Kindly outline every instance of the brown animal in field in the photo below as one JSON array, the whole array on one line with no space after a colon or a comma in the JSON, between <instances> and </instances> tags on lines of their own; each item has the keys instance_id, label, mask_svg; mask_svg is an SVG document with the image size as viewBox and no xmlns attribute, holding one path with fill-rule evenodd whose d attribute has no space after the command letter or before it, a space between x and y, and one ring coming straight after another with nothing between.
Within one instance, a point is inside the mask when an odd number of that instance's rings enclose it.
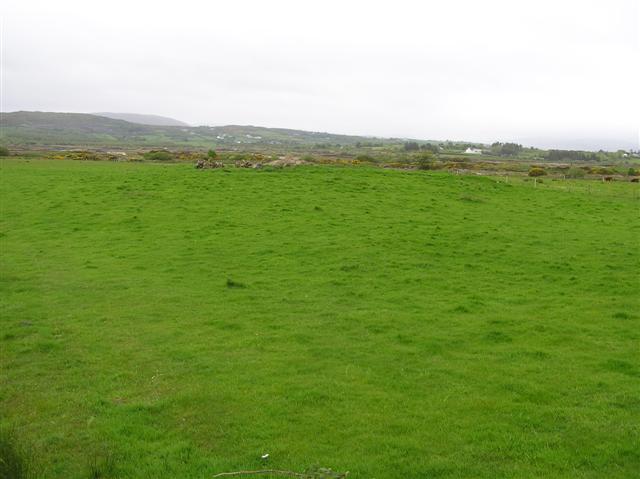
<instances>
[{"instance_id":1,"label":"brown animal in field","mask_svg":"<svg viewBox=\"0 0 640 479\"><path fill-rule=\"evenodd\" d=\"M633 183L638 183L640 182L640 178L639 178L635 177L637 178L632 178L630 181Z\"/></svg>"},{"instance_id":2,"label":"brown animal in field","mask_svg":"<svg viewBox=\"0 0 640 479\"><path fill-rule=\"evenodd\" d=\"M605 176L604 178L603 176L603 181L609 182L613 180L613 177L611 176Z\"/></svg>"}]
</instances>

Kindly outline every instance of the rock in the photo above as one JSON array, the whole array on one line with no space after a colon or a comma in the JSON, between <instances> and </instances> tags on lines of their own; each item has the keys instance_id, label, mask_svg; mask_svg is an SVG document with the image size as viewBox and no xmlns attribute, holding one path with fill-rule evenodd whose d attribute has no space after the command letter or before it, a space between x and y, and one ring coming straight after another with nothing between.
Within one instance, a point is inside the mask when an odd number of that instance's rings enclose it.
<instances>
[{"instance_id":1,"label":"rock","mask_svg":"<svg viewBox=\"0 0 640 479\"><path fill-rule=\"evenodd\" d=\"M208 169L223 168L224 166L223 162L217 161L210 161L201 159L196 162L195 167L197 169Z\"/></svg>"}]
</instances>

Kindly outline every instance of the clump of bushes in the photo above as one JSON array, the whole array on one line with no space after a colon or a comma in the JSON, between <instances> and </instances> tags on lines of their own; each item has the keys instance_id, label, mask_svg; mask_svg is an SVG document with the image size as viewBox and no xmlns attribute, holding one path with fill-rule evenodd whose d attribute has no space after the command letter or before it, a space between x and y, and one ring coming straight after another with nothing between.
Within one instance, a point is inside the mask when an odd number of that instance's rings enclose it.
<instances>
[{"instance_id":1,"label":"clump of bushes","mask_svg":"<svg viewBox=\"0 0 640 479\"><path fill-rule=\"evenodd\" d=\"M427 151L418 156L417 161L417 168L420 170L434 170L439 169L441 165L436 161L434 155L430 152Z\"/></svg>"},{"instance_id":2,"label":"clump of bushes","mask_svg":"<svg viewBox=\"0 0 640 479\"><path fill-rule=\"evenodd\" d=\"M9 155L10 153L7 147L2 145L0 145L0 157L10 156Z\"/></svg>"},{"instance_id":3,"label":"clump of bushes","mask_svg":"<svg viewBox=\"0 0 640 479\"><path fill-rule=\"evenodd\" d=\"M472 169L474 168L473 164L463 160L462 161L456 158L454 158L443 164L443 168L450 170L468 169Z\"/></svg>"},{"instance_id":4,"label":"clump of bushes","mask_svg":"<svg viewBox=\"0 0 640 479\"><path fill-rule=\"evenodd\" d=\"M572 166L567 170L566 175L569 178L584 178L586 174L585 170L581 168L574 166Z\"/></svg>"},{"instance_id":5,"label":"clump of bushes","mask_svg":"<svg viewBox=\"0 0 640 479\"><path fill-rule=\"evenodd\" d=\"M174 160L191 162L196 161L207 158L202 152L196 151L182 151L178 152L172 153L171 154Z\"/></svg>"},{"instance_id":6,"label":"clump of bushes","mask_svg":"<svg viewBox=\"0 0 640 479\"><path fill-rule=\"evenodd\" d=\"M589 171L593 174L606 175L610 175L615 173L616 172L611 169L606 167L594 167Z\"/></svg>"},{"instance_id":7,"label":"clump of bushes","mask_svg":"<svg viewBox=\"0 0 640 479\"><path fill-rule=\"evenodd\" d=\"M237 153L229 156L228 159L231 162L237 162L248 161L252 159L250 155L241 153Z\"/></svg>"},{"instance_id":8,"label":"clump of bushes","mask_svg":"<svg viewBox=\"0 0 640 479\"><path fill-rule=\"evenodd\" d=\"M408 164L400 162L395 161L397 162L391 162L384 165L384 169L385 168L406 169Z\"/></svg>"},{"instance_id":9,"label":"clump of bushes","mask_svg":"<svg viewBox=\"0 0 640 479\"><path fill-rule=\"evenodd\" d=\"M638 170L637 170L632 167L630 167L627 172L627 175L630 176L637 176L639 174Z\"/></svg>"},{"instance_id":10,"label":"clump of bushes","mask_svg":"<svg viewBox=\"0 0 640 479\"><path fill-rule=\"evenodd\" d=\"M73 160L86 161L98 161L104 158L96 152L86 151L75 151L69 153L64 156L69 159Z\"/></svg>"},{"instance_id":11,"label":"clump of bushes","mask_svg":"<svg viewBox=\"0 0 640 479\"><path fill-rule=\"evenodd\" d=\"M143 154L144 159L148 161L169 161L173 159L173 156L171 152L164 150L152 150Z\"/></svg>"},{"instance_id":12,"label":"clump of bushes","mask_svg":"<svg viewBox=\"0 0 640 479\"><path fill-rule=\"evenodd\" d=\"M528 176L532 177L536 177L545 176L547 173L543 168L539 167L533 167L528 171Z\"/></svg>"}]
</instances>

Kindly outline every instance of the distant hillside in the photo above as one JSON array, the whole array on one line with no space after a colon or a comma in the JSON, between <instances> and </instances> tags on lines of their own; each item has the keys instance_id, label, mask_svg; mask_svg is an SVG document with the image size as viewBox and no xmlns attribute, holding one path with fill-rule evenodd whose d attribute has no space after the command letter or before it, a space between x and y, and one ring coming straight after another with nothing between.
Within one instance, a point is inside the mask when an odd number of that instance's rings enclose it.
<instances>
[{"instance_id":1,"label":"distant hillside","mask_svg":"<svg viewBox=\"0 0 640 479\"><path fill-rule=\"evenodd\" d=\"M132 123L156 126L190 126L186 123L172 118L162 116L132 113L97 112L99 113L92 113L98 116L127 121Z\"/></svg>"},{"instance_id":2,"label":"distant hillside","mask_svg":"<svg viewBox=\"0 0 640 479\"><path fill-rule=\"evenodd\" d=\"M396 143L400 141L396 139L384 139L277 128L233 125L212 127L208 126L189 127L185 126L143 124L91 114L18 111L20 112L0 113L0 141L5 144L20 147L150 147L202 148L219 147L225 148L268 147L287 147L351 145L370 142L385 143Z\"/></svg>"},{"instance_id":3,"label":"distant hillside","mask_svg":"<svg viewBox=\"0 0 640 479\"><path fill-rule=\"evenodd\" d=\"M36 112L19 111L10 113L2 113L1 122L3 128L21 128L26 132L34 130L40 130L44 132L58 133L65 132L75 132L89 134L95 133L121 135L131 133L139 133L147 131L147 127L121 120L116 120L91 114L68 113Z\"/></svg>"},{"instance_id":4,"label":"distant hillside","mask_svg":"<svg viewBox=\"0 0 640 479\"><path fill-rule=\"evenodd\" d=\"M2 113L0 120L0 138L2 142L11 145L34 146L88 146L111 145L121 142L129 142L141 139L153 132L151 127L89 114L40 112L32 112L20 111L9 113Z\"/></svg>"}]
</instances>

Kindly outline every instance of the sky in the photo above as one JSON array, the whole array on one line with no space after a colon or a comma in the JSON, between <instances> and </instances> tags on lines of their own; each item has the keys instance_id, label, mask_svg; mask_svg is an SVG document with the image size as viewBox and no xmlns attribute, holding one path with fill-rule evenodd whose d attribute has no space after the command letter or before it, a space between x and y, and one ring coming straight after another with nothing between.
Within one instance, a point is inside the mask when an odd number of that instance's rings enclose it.
<instances>
[{"instance_id":1,"label":"sky","mask_svg":"<svg viewBox=\"0 0 640 479\"><path fill-rule=\"evenodd\" d=\"M405 1L240 1L68 1L3 0L0 10L2 16L1 111L133 112L170 116L194 125L242 124L389 137L487 142L516 141L541 147L640 148L640 9L638 0Z\"/></svg>"}]
</instances>

